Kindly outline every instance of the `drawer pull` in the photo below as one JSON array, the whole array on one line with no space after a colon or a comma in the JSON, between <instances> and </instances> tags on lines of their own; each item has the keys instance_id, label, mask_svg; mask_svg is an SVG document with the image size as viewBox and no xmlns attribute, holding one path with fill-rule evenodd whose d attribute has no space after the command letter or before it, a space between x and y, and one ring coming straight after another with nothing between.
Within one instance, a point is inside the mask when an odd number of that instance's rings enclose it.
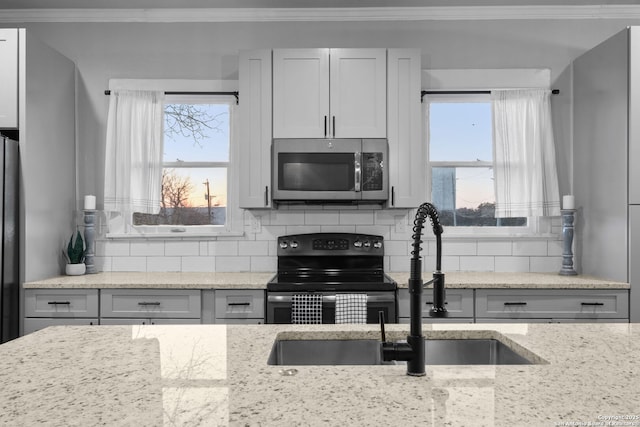
<instances>
[{"instance_id":1,"label":"drawer pull","mask_svg":"<svg viewBox=\"0 0 640 427\"><path fill-rule=\"evenodd\" d=\"M604 304L605 303L597 302L582 302L581 305L584 306L603 306Z\"/></svg>"},{"instance_id":2,"label":"drawer pull","mask_svg":"<svg viewBox=\"0 0 640 427\"><path fill-rule=\"evenodd\" d=\"M47 303L50 305L68 305L72 304L68 301L51 301Z\"/></svg>"},{"instance_id":3,"label":"drawer pull","mask_svg":"<svg viewBox=\"0 0 640 427\"><path fill-rule=\"evenodd\" d=\"M527 302L504 302L504 306L526 306L527 304Z\"/></svg>"},{"instance_id":4,"label":"drawer pull","mask_svg":"<svg viewBox=\"0 0 640 427\"><path fill-rule=\"evenodd\" d=\"M250 306L250 302L241 302L237 303L229 303L226 305L231 306Z\"/></svg>"},{"instance_id":5,"label":"drawer pull","mask_svg":"<svg viewBox=\"0 0 640 427\"><path fill-rule=\"evenodd\" d=\"M139 302L138 305L143 306L159 306L162 304L159 302Z\"/></svg>"},{"instance_id":6,"label":"drawer pull","mask_svg":"<svg viewBox=\"0 0 640 427\"><path fill-rule=\"evenodd\" d=\"M433 301L427 301L426 300L425 305L433 305ZM448 302L445 301L445 305L448 305Z\"/></svg>"}]
</instances>

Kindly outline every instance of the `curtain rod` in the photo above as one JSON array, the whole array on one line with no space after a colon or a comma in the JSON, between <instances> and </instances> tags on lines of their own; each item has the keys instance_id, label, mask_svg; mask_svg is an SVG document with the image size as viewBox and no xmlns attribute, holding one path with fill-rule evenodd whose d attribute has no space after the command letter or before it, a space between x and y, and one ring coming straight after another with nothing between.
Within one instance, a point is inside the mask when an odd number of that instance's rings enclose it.
<instances>
[{"instance_id":1,"label":"curtain rod","mask_svg":"<svg viewBox=\"0 0 640 427\"><path fill-rule=\"evenodd\" d=\"M233 95L236 99L236 104L239 104L239 91L205 92L193 91L189 92L181 91L166 91L164 95ZM105 90L104 93L106 95L110 95L112 90Z\"/></svg>"},{"instance_id":2,"label":"curtain rod","mask_svg":"<svg viewBox=\"0 0 640 427\"><path fill-rule=\"evenodd\" d=\"M421 102L425 95L434 95L441 94L448 95L463 94L461 95L468 94L491 94L492 90L461 90L455 91L457 90L449 91L445 90L441 91L430 91L423 90L421 93ZM560 93L560 89L551 89L551 93L555 95Z\"/></svg>"}]
</instances>

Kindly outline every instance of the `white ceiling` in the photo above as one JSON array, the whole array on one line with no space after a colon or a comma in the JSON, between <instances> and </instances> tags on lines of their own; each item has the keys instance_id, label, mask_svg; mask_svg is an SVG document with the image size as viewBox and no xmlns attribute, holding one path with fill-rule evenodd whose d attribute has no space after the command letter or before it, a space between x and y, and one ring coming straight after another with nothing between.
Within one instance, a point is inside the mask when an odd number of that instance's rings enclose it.
<instances>
[{"instance_id":1,"label":"white ceiling","mask_svg":"<svg viewBox=\"0 0 640 427\"><path fill-rule=\"evenodd\" d=\"M393 8L404 7L425 7L480 6L554 5L558 6L569 5L633 5L638 4L638 0L0 0L0 9L141 9L186 8L330 8L385 7Z\"/></svg>"}]
</instances>

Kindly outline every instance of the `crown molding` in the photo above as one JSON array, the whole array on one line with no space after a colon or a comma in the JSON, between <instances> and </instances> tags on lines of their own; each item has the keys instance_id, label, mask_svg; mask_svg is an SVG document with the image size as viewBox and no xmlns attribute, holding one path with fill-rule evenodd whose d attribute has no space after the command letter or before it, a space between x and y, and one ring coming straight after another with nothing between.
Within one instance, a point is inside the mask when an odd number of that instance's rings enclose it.
<instances>
[{"instance_id":1,"label":"crown molding","mask_svg":"<svg viewBox=\"0 0 640 427\"><path fill-rule=\"evenodd\" d=\"M467 6L445 7L420 7L304 8L191 8L157 9L10 9L0 10L0 23L79 22L171 23L176 22L293 22L387 21L495 20L550 20L599 19L640 19L640 5L582 5L578 6Z\"/></svg>"}]
</instances>

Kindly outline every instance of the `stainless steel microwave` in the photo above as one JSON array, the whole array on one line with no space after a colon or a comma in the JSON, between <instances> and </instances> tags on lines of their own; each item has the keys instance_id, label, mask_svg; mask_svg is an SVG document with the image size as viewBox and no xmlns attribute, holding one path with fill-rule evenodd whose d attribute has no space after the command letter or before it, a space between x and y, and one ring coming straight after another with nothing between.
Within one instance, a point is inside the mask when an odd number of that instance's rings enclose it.
<instances>
[{"instance_id":1,"label":"stainless steel microwave","mask_svg":"<svg viewBox=\"0 0 640 427\"><path fill-rule=\"evenodd\" d=\"M386 201L388 197L388 144L386 139L274 139L272 147L273 200L279 201Z\"/></svg>"}]
</instances>

